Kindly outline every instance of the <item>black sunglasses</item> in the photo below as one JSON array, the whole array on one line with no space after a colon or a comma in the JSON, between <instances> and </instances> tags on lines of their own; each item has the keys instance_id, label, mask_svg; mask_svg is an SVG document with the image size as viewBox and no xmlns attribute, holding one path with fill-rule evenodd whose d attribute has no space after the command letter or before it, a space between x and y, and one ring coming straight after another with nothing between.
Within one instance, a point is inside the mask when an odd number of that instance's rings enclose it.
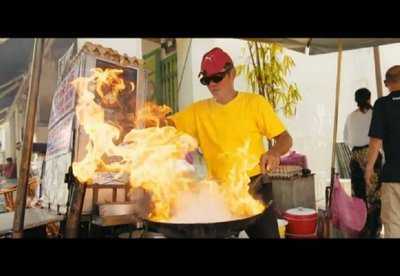
<instances>
[{"instance_id":1,"label":"black sunglasses","mask_svg":"<svg viewBox=\"0 0 400 276\"><path fill-rule=\"evenodd\" d=\"M218 83L223 80L227 73L229 73L230 69L227 70L223 72L217 73L208 77L207 76L203 76L200 80L201 84L208 86L209 85L211 81L215 83Z\"/></svg>"}]
</instances>

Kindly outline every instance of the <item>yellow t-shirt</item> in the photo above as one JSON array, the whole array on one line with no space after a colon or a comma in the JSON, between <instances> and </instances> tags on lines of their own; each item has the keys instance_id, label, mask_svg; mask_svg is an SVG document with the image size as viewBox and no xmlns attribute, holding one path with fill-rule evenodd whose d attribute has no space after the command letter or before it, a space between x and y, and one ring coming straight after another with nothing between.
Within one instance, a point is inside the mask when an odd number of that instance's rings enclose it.
<instances>
[{"instance_id":1,"label":"yellow t-shirt","mask_svg":"<svg viewBox=\"0 0 400 276\"><path fill-rule=\"evenodd\" d=\"M270 139L280 134L285 131L285 127L274 112L272 107L268 101L260 95L251 93L244 93L240 92L233 100L226 104L219 104L213 98L197 102L191 105L184 110L175 114L170 117L174 122L177 128L191 135L197 139L204 156L208 171L212 176L220 180L225 178L229 171L229 164L225 164L220 158L221 154L234 151L236 149L243 146L246 140L250 139L250 153L259 158L265 151L263 143L263 135ZM249 177L259 174L261 171L259 165L248 172Z\"/></svg>"}]
</instances>

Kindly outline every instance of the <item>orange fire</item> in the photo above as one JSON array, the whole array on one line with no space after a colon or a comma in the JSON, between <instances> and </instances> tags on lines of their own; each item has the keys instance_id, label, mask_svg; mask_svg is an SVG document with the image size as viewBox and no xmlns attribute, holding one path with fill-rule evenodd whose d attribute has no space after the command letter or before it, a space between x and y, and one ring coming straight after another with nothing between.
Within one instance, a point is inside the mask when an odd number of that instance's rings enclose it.
<instances>
[{"instance_id":1,"label":"orange fire","mask_svg":"<svg viewBox=\"0 0 400 276\"><path fill-rule=\"evenodd\" d=\"M168 114L172 112L172 109L166 105L160 106L152 102L145 102L144 107L140 109L137 113L135 121L135 125L138 127L147 127L156 126L158 127L168 125L167 116Z\"/></svg>"},{"instance_id":2,"label":"orange fire","mask_svg":"<svg viewBox=\"0 0 400 276\"><path fill-rule=\"evenodd\" d=\"M117 106L119 103L118 98L119 94L126 88L124 81L120 76L124 71L120 69L111 69L107 68L103 70L103 69L99 68L95 68L94 73L92 76L91 81L93 81L95 85L95 90L98 95L102 100L104 105L109 106Z\"/></svg>"},{"instance_id":3,"label":"orange fire","mask_svg":"<svg viewBox=\"0 0 400 276\"><path fill-rule=\"evenodd\" d=\"M229 217L221 218L226 220L251 216L260 213L264 208L262 203L252 198L248 192L249 177L246 172L257 164L257 159L248 155L249 142L233 153L227 153L224 157L232 161L232 169L226 180L220 183L211 179L196 180L194 167L185 161L185 155L199 146L193 137L178 130L168 125L166 117L172 110L167 106L159 106L153 103L146 103L143 108L137 111L134 118L136 126L145 126L146 128L133 128L124 137L122 143L117 145L113 141L120 136L120 129L106 122L104 108L95 101L96 94L101 97L110 96L107 100L107 104L119 104L114 101L125 87L124 82L121 77L122 70L110 69L96 69L90 77L76 79L72 83L76 89L78 96L76 111L78 121L90 140L86 147L86 154L82 160L73 163L73 172L80 182L91 184L100 172L112 172L116 174L128 174L130 186L134 188L141 187L151 193L153 207L149 218L158 221L169 221L178 217L183 218L183 208L189 208L183 199L184 195L198 196L206 194L220 202L229 210ZM200 205L196 209L204 212Z\"/></svg>"}]
</instances>

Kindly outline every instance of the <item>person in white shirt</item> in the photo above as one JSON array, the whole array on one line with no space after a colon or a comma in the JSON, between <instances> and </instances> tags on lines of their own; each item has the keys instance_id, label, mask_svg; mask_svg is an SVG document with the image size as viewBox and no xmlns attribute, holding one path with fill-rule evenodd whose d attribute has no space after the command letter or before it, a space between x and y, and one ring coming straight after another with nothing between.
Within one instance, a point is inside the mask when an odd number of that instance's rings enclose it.
<instances>
[{"instance_id":1,"label":"person in white shirt","mask_svg":"<svg viewBox=\"0 0 400 276\"><path fill-rule=\"evenodd\" d=\"M364 179L364 174L367 162L369 139L368 134L372 117L372 107L370 103L371 92L366 88L360 88L355 93L355 101L357 102L358 108L348 115L345 125L344 132L344 141L352 150L352 157L350 163L352 192L353 196L363 199L367 203L368 213L367 222L363 230L360 234L360 237L365 238L374 238L379 237L381 228L380 215L380 206L381 206L379 190L380 190L380 184L379 177L381 168L382 158L380 155L375 165L375 172L371 186L367 186Z\"/></svg>"}]
</instances>

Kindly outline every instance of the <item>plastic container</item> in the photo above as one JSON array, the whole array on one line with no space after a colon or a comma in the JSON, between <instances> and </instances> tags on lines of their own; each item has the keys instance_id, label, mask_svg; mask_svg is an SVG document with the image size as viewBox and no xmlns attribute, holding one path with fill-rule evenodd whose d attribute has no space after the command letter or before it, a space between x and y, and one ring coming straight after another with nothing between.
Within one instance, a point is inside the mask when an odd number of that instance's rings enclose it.
<instances>
[{"instance_id":1,"label":"plastic container","mask_svg":"<svg viewBox=\"0 0 400 276\"><path fill-rule=\"evenodd\" d=\"M286 234L286 226L288 225L288 221L283 219L278 219L278 226L280 238L285 238Z\"/></svg>"},{"instance_id":2,"label":"plastic container","mask_svg":"<svg viewBox=\"0 0 400 276\"><path fill-rule=\"evenodd\" d=\"M312 235L316 232L317 222L318 217L316 210L302 207L297 207L299 208L289 209L283 214L283 218L289 222L286 228L287 234L292 235Z\"/></svg>"}]
</instances>

